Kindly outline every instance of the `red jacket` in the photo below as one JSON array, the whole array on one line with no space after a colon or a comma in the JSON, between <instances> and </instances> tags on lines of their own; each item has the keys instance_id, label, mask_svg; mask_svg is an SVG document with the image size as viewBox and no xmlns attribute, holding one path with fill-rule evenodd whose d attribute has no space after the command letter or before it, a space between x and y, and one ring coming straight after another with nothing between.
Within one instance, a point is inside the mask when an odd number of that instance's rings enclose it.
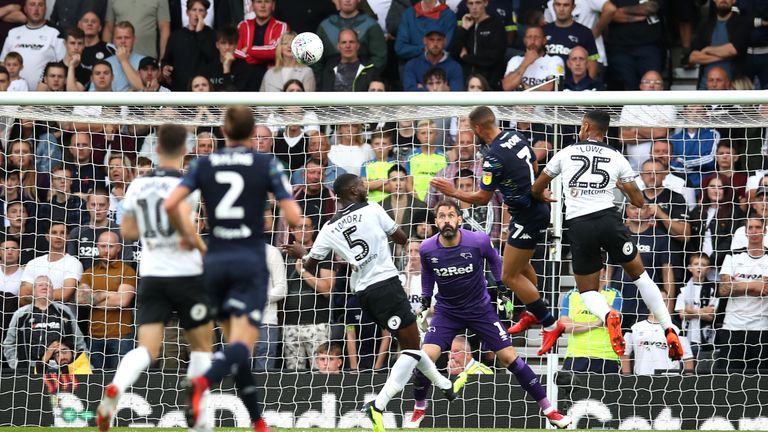
<instances>
[{"instance_id":1,"label":"red jacket","mask_svg":"<svg viewBox=\"0 0 768 432\"><path fill-rule=\"evenodd\" d=\"M255 18L243 21L238 25L239 36L235 56L244 60L249 64L263 64L261 63L273 64L275 60L275 55L281 35L290 30L287 23L277 20L272 16L266 26L264 41L264 45L252 45L256 23Z\"/></svg>"}]
</instances>

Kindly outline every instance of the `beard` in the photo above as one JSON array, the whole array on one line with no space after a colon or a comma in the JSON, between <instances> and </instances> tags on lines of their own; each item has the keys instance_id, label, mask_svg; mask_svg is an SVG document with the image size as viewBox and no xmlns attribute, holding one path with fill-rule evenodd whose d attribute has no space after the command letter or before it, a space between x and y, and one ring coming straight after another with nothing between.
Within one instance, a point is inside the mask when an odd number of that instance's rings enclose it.
<instances>
[{"instance_id":1,"label":"beard","mask_svg":"<svg viewBox=\"0 0 768 432\"><path fill-rule=\"evenodd\" d=\"M446 224L440 231L440 235L449 240L455 237L458 229L458 227L451 226L450 224Z\"/></svg>"},{"instance_id":2,"label":"beard","mask_svg":"<svg viewBox=\"0 0 768 432\"><path fill-rule=\"evenodd\" d=\"M727 4L718 4L716 7L716 12L719 17L724 17L728 15L732 11L732 7L726 3Z\"/></svg>"}]
</instances>

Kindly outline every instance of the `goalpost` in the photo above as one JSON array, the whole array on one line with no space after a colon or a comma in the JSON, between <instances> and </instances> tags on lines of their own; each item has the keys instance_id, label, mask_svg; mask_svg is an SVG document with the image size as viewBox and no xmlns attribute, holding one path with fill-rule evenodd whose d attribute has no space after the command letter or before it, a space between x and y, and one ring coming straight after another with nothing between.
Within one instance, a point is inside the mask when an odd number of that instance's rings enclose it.
<instances>
[{"instance_id":1,"label":"goalpost","mask_svg":"<svg viewBox=\"0 0 768 432\"><path fill-rule=\"evenodd\" d=\"M287 149L317 133L328 136L333 148L349 138L339 135L340 125L363 125L355 134L368 141L379 124L391 129L397 150L393 163L406 164L420 146L417 121L437 119L428 139L463 178L470 171L468 187L478 187L474 161L481 160L482 149L464 161L457 147L466 124L461 121L476 105L492 106L503 127L517 128L531 140L542 165L560 148L574 141L583 113L596 107L611 113L610 144L641 151L633 159L637 164L651 157L646 129L668 129L670 135L681 130L691 146L697 129L717 129L720 141L730 143L738 159L735 177L754 176L739 193L746 198L729 204L750 208L761 199L762 171L768 168L768 94L763 91L665 91L661 92L307 93L0 93L0 142L4 155L0 181L5 238L20 238L23 260L46 254L48 246L41 234L63 214L69 232L88 225L90 190L60 190L71 186L89 187L82 175L60 185L46 171L63 164L69 168L82 167L72 136L87 137L93 162L103 167L108 191L112 229L118 226L121 194L135 172L138 158L153 159L154 127L164 123L188 125L190 150L215 131L227 105L251 105L257 124L269 127L278 141L286 125L301 125L307 138L288 136ZM562 337L556 351L543 357L535 356L541 341L537 328L512 338L517 350L543 379L551 399L578 420L578 427L661 429L766 429L768 414L762 407L768 399L767 371L760 369L739 374L719 369L717 351L697 356L693 375L629 376L561 373L568 342ZM258 374L267 421L277 427L355 428L370 425L357 408L381 388L387 372L355 371L329 375L286 369L288 346L278 341L276 369ZM0 425L87 427L112 371L62 378L8 369L8 354L1 355ZM494 376L471 377L460 400L449 405L435 396L422 426L452 428L540 428L544 424L535 404L527 398L504 368L498 368ZM121 401L118 426L184 427L177 382L185 375L184 342L177 328L170 328L161 361ZM329 325L317 330L344 347L347 368L352 337L358 350L374 350L372 355L357 354L362 365L374 364L385 335L378 334L360 317L348 292L344 292L344 267L337 263L334 293L325 298ZM534 258L542 294L560 315L563 296L574 287L563 230L562 186L557 179L552 185L559 202L553 203L551 228ZM678 296L688 277L682 251L667 248L657 259L660 285ZM485 208L467 207L471 228L487 230L499 250L507 234L503 207L493 202ZM226 381L214 400L220 426L247 426L247 414L234 395L233 386ZM392 208L390 213L416 237L423 236L431 220L423 204ZM85 333L104 331L97 307L81 304L76 295L65 300ZM681 172L670 172L683 182L672 183L688 213L693 214L703 193L689 176L687 185ZM66 248L86 266L99 256L95 238L71 237ZM413 408L410 385L385 416L388 428L401 427ZM393 259L403 271L407 294L417 304L417 274L409 263L408 248L396 248ZM371 152L365 147L331 152L331 161L355 171L360 156ZM74 219L52 196L81 196L78 220ZM6 336L15 298L5 292L0 331ZM415 181L415 195L427 204L435 204L424 187L428 168ZM289 240L288 228L277 220L273 225L273 242L278 246ZM48 347L22 346L20 340L6 349L34 357ZM140 252L136 245L126 244L120 259L133 266ZM457 372L465 357L456 352L440 365ZM18 233L17 200L28 214L24 235ZM313 309L287 310L279 303L278 321L287 313L315 317ZM296 296L297 279L288 266L288 294ZM478 358L493 362L471 336L469 341ZM705 176L722 170L716 159L706 161ZM302 175L288 170L297 191L304 192ZM669 263L675 281L665 280L664 263ZM296 361L312 368L312 352ZM322 199L306 205L324 213ZM631 283L616 282L608 286L627 290ZM307 159L319 157L316 149L300 155ZM313 319L301 319L301 326L312 327ZM306 214L321 221L328 214ZM625 297L625 305L643 301ZM116 311L133 312L132 304ZM701 156L712 157L717 148ZM693 238L682 246L689 249Z\"/></svg>"}]
</instances>

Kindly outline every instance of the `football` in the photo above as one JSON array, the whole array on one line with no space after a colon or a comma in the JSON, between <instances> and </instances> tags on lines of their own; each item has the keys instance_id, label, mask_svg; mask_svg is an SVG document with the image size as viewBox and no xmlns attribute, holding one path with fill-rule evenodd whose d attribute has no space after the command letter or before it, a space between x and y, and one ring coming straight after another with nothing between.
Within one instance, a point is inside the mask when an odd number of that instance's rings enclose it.
<instances>
[{"instance_id":1,"label":"football","mask_svg":"<svg viewBox=\"0 0 768 432\"><path fill-rule=\"evenodd\" d=\"M299 63L309 66L319 61L323 54L323 44L320 38L315 33L305 32L297 35L294 39L291 45L292 53Z\"/></svg>"}]
</instances>

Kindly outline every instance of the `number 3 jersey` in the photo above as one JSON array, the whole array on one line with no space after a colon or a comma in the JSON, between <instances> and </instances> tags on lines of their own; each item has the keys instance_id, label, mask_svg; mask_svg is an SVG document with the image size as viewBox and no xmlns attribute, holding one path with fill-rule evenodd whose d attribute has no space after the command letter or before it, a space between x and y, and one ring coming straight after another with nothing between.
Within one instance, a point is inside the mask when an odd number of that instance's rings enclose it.
<instances>
[{"instance_id":1,"label":"number 3 jersey","mask_svg":"<svg viewBox=\"0 0 768 432\"><path fill-rule=\"evenodd\" d=\"M590 214L605 209L614 207L614 193L617 181L624 183L634 181L636 174L625 157L617 150L603 142L593 141L583 141L571 145L559 151L547 164L543 172L553 178L562 174L563 192L565 198L566 214L566 220Z\"/></svg>"},{"instance_id":2,"label":"number 3 jersey","mask_svg":"<svg viewBox=\"0 0 768 432\"><path fill-rule=\"evenodd\" d=\"M373 284L398 276L398 272L393 262L387 238L398 229L396 222L389 216L381 206L373 202L351 204L342 210L323 226L308 255L315 260L322 261L333 250L352 266L353 271L351 276L350 285L355 291L361 291Z\"/></svg>"},{"instance_id":3,"label":"number 3 jersey","mask_svg":"<svg viewBox=\"0 0 768 432\"><path fill-rule=\"evenodd\" d=\"M179 247L179 235L170 223L163 206L165 200L170 193L181 181L181 173L175 170L163 169L156 169L145 176L139 177L132 181L125 194L123 206L125 213L134 217L139 229L142 248L142 254L139 264L139 272L141 276L171 277L176 276L193 276L202 274L203 270L201 256L198 250L184 250ZM193 219L198 208L199 194L195 193L188 196L187 200L193 209L188 216Z\"/></svg>"}]
</instances>

